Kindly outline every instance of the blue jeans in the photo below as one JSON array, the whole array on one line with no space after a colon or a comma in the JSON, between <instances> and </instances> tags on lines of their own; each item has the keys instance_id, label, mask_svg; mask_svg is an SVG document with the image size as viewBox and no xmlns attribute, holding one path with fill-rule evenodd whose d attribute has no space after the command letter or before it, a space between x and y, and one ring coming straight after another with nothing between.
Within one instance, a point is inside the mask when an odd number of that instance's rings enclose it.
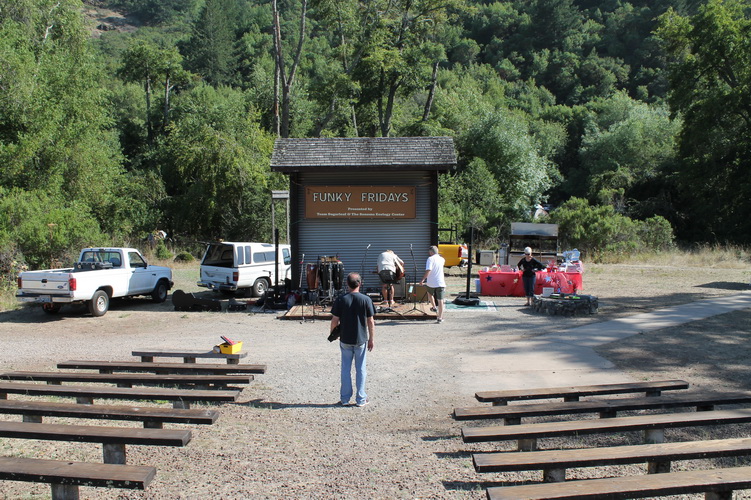
<instances>
[{"instance_id":1,"label":"blue jeans","mask_svg":"<svg viewBox=\"0 0 751 500\"><path fill-rule=\"evenodd\" d=\"M341 378L340 401L345 404L349 402L353 394L351 371L353 359L355 363L356 377L356 403L361 404L365 402L367 398L365 391L365 386L367 373L366 366L367 343L358 346L347 344L340 342L341 358Z\"/></svg>"}]
</instances>

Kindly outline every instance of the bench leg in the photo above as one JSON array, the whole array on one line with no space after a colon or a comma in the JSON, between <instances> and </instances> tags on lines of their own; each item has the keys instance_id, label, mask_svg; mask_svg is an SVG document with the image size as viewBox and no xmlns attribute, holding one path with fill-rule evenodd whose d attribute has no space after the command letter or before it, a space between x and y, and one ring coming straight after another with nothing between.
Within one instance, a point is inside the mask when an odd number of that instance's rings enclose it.
<instances>
[{"instance_id":1,"label":"bench leg","mask_svg":"<svg viewBox=\"0 0 751 500\"><path fill-rule=\"evenodd\" d=\"M659 444L665 442L664 429L646 429L644 435L644 442L647 444Z\"/></svg>"},{"instance_id":2,"label":"bench leg","mask_svg":"<svg viewBox=\"0 0 751 500\"><path fill-rule=\"evenodd\" d=\"M506 406L508 405L508 401L506 400L501 400L497 401L493 401L492 403L492 406Z\"/></svg>"},{"instance_id":3,"label":"bench leg","mask_svg":"<svg viewBox=\"0 0 751 500\"><path fill-rule=\"evenodd\" d=\"M93 405L93 397L79 396L80 397L76 397L76 400L77 404Z\"/></svg>"},{"instance_id":4,"label":"bench leg","mask_svg":"<svg viewBox=\"0 0 751 500\"><path fill-rule=\"evenodd\" d=\"M0 393L0 399L7 399L7 393Z\"/></svg>"},{"instance_id":5,"label":"bench leg","mask_svg":"<svg viewBox=\"0 0 751 500\"><path fill-rule=\"evenodd\" d=\"M34 423L42 423L42 418L44 418L40 415L23 415L22 420L23 422Z\"/></svg>"},{"instance_id":6,"label":"bench leg","mask_svg":"<svg viewBox=\"0 0 751 500\"><path fill-rule=\"evenodd\" d=\"M173 404L173 408L178 409L190 409L190 402L188 401L174 401Z\"/></svg>"},{"instance_id":7,"label":"bench leg","mask_svg":"<svg viewBox=\"0 0 751 500\"><path fill-rule=\"evenodd\" d=\"M51 385L62 385L62 383L61 381L51 380L46 382L48 383L46 384Z\"/></svg>"},{"instance_id":8,"label":"bench leg","mask_svg":"<svg viewBox=\"0 0 751 500\"><path fill-rule=\"evenodd\" d=\"M564 402L576 402L580 400L580 397L575 395L570 395L572 396L564 396Z\"/></svg>"},{"instance_id":9,"label":"bench leg","mask_svg":"<svg viewBox=\"0 0 751 500\"><path fill-rule=\"evenodd\" d=\"M227 364L235 365L239 364L239 358L234 358L232 359L228 358L227 360Z\"/></svg>"},{"instance_id":10,"label":"bench leg","mask_svg":"<svg viewBox=\"0 0 751 500\"><path fill-rule=\"evenodd\" d=\"M51 484L51 496L52 500L79 500L79 489L77 485Z\"/></svg>"},{"instance_id":11,"label":"bench leg","mask_svg":"<svg viewBox=\"0 0 751 500\"><path fill-rule=\"evenodd\" d=\"M141 356L141 362L152 362L154 361L154 357L152 356Z\"/></svg>"},{"instance_id":12,"label":"bench leg","mask_svg":"<svg viewBox=\"0 0 751 500\"><path fill-rule=\"evenodd\" d=\"M197 358L193 357L184 357L183 359L184 363L190 363L195 364Z\"/></svg>"},{"instance_id":13,"label":"bench leg","mask_svg":"<svg viewBox=\"0 0 751 500\"><path fill-rule=\"evenodd\" d=\"M122 383L116 383L117 387L128 388L132 388L134 384L130 383L120 382Z\"/></svg>"},{"instance_id":14,"label":"bench leg","mask_svg":"<svg viewBox=\"0 0 751 500\"><path fill-rule=\"evenodd\" d=\"M733 491L722 491L718 492L705 492L705 500L732 500L733 496Z\"/></svg>"},{"instance_id":15,"label":"bench leg","mask_svg":"<svg viewBox=\"0 0 751 500\"><path fill-rule=\"evenodd\" d=\"M522 418L519 417L515 418L505 418L504 421L504 425L520 425L521 423L521 419Z\"/></svg>"},{"instance_id":16,"label":"bench leg","mask_svg":"<svg viewBox=\"0 0 751 500\"><path fill-rule=\"evenodd\" d=\"M649 390L645 392L645 396L648 397L656 397L661 395L661 391L659 390Z\"/></svg>"},{"instance_id":17,"label":"bench leg","mask_svg":"<svg viewBox=\"0 0 751 500\"><path fill-rule=\"evenodd\" d=\"M143 424L144 428L163 429L163 424L162 422L152 421L144 421Z\"/></svg>"},{"instance_id":18,"label":"bench leg","mask_svg":"<svg viewBox=\"0 0 751 500\"><path fill-rule=\"evenodd\" d=\"M715 409L714 405L699 405L701 406L697 406L696 411L712 411Z\"/></svg>"},{"instance_id":19,"label":"bench leg","mask_svg":"<svg viewBox=\"0 0 751 500\"><path fill-rule=\"evenodd\" d=\"M517 447L518 451L532 451L536 450L536 440L534 437L529 439L519 439Z\"/></svg>"},{"instance_id":20,"label":"bench leg","mask_svg":"<svg viewBox=\"0 0 751 500\"><path fill-rule=\"evenodd\" d=\"M669 473L671 468L671 461L647 461L648 470L648 474L652 474Z\"/></svg>"},{"instance_id":21,"label":"bench leg","mask_svg":"<svg viewBox=\"0 0 751 500\"><path fill-rule=\"evenodd\" d=\"M104 463L113 464L126 464L126 460L125 445L118 443L103 443L103 459Z\"/></svg>"},{"instance_id":22,"label":"bench leg","mask_svg":"<svg viewBox=\"0 0 751 500\"><path fill-rule=\"evenodd\" d=\"M101 374L112 374L113 372L113 370L111 369L100 369L99 372Z\"/></svg>"},{"instance_id":23,"label":"bench leg","mask_svg":"<svg viewBox=\"0 0 751 500\"><path fill-rule=\"evenodd\" d=\"M543 482L549 483L552 482L564 482L565 478L566 468L556 468L554 469L543 469Z\"/></svg>"},{"instance_id":24,"label":"bench leg","mask_svg":"<svg viewBox=\"0 0 751 500\"><path fill-rule=\"evenodd\" d=\"M608 410L600 412L600 418L614 418L618 415L616 410Z\"/></svg>"}]
</instances>

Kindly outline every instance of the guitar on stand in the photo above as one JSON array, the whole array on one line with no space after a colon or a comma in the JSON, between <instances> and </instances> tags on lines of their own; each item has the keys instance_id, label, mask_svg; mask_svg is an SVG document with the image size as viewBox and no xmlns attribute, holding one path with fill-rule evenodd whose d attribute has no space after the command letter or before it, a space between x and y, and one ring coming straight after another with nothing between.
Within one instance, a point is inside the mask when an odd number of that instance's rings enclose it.
<instances>
[{"instance_id":1,"label":"guitar on stand","mask_svg":"<svg viewBox=\"0 0 751 500\"><path fill-rule=\"evenodd\" d=\"M409 287L409 294L411 298L412 308L405 312L405 314L413 311L417 311L421 313L425 316L429 315L428 313L421 309L417 307L417 269L415 257L413 251L413 247L410 243L410 253L412 258L413 264L413 276L412 281Z\"/></svg>"}]
</instances>

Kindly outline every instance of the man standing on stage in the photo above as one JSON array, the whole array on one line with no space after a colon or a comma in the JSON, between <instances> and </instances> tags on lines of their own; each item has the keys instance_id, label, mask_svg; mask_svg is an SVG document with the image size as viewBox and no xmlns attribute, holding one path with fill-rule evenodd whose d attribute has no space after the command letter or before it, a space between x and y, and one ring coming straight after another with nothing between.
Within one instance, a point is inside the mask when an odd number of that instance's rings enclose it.
<instances>
[{"instance_id":1,"label":"man standing on stage","mask_svg":"<svg viewBox=\"0 0 751 500\"><path fill-rule=\"evenodd\" d=\"M431 302L436 309L437 313L437 323L441 323L443 319L444 304L443 299L446 285L444 275L444 267L445 259L441 257L437 246L431 246L429 249L429 257L426 263L426 270L422 279L420 285L426 284L428 292L431 298Z\"/></svg>"},{"instance_id":2,"label":"man standing on stage","mask_svg":"<svg viewBox=\"0 0 751 500\"><path fill-rule=\"evenodd\" d=\"M398 281L401 277L397 275L397 266L401 269L403 275L404 263L392 250L387 250L378 256L378 273L382 283L382 294L383 298L387 303L388 307L392 307L394 303L394 288L393 284Z\"/></svg>"},{"instance_id":3,"label":"man standing on stage","mask_svg":"<svg viewBox=\"0 0 751 500\"><path fill-rule=\"evenodd\" d=\"M367 351L372 351L374 346L375 310L372 300L367 296L359 292L361 284L361 276L357 273L350 273L347 277L347 282L350 292L339 297L334 303L331 310L332 318L330 325L330 331L340 324L341 377L340 398L340 405L347 406L353 394L351 371L353 360L355 365L356 375L356 392L355 403L359 408L369 403L365 390L366 376L366 359Z\"/></svg>"}]
</instances>

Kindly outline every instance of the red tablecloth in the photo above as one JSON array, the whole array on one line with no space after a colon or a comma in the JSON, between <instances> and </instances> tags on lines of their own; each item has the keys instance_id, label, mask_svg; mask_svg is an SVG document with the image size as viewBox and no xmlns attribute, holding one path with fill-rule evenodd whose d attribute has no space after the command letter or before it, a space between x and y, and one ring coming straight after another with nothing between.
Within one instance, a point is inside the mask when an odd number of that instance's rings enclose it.
<instances>
[{"instance_id":1,"label":"red tablecloth","mask_svg":"<svg viewBox=\"0 0 751 500\"><path fill-rule=\"evenodd\" d=\"M481 295L494 296L524 296L524 290L520 272L480 271L479 274ZM564 293L579 293L582 289L582 273L573 273L538 271L536 275L535 294L542 294L543 287L549 287Z\"/></svg>"}]
</instances>

